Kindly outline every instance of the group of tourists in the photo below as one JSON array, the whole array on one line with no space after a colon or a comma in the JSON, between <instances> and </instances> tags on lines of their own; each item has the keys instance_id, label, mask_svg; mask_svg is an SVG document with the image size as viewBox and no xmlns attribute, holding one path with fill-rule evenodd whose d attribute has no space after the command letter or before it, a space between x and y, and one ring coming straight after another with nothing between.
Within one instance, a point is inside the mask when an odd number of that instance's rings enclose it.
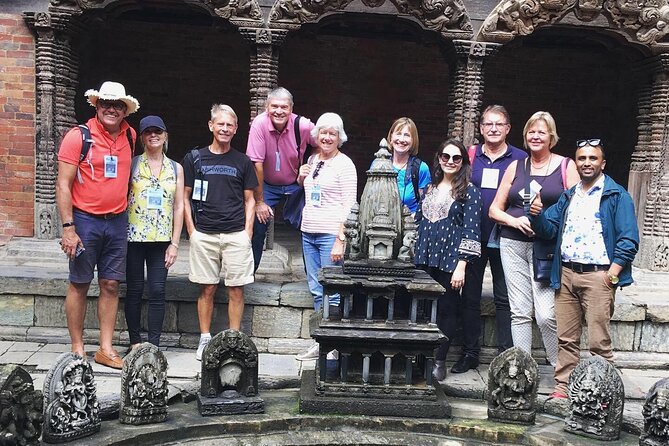
<instances>
[{"instance_id":1,"label":"group of tourists","mask_svg":"<svg viewBox=\"0 0 669 446\"><path fill-rule=\"evenodd\" d=\"M131 349L140 345L141 299L148 281L148 341L158 346L165 312L165 286L168 269L174 264L184 224L190 240L190 281L201 285L197 305L201 336L195 358L200 359L210 339L215 294L222 274L227 290L228 327L239 330L244 309L244 285L252 283L263 253L267 226L281 201L285 221L301 231L307 283L317 312L323 304L323 288L316 277L320 268L342 263L346 246L344 223L357 197L356 165L341 149L347 138L341 116L325 112L315 123L293 113L293 97L287 89L277 88L269 92L264 111L251 122L246 154L231 147L239 123L232 107L214 103L208 125L213 137L210 145L188 151L181 164L167 158L168 130L160 116L149 115L140 120L139 137L124 119L140 107L120 83L106 82L98 89L84 93L97 114L86 123L70 130L63 139L58 156L57 201L63 226L62 249L71 261L65 308L73 352L84 357L83 328L88 290L97 266L99 287L100 346L93 359L100 364L121 369L124 361L112 345L120 281L127 280L125 311ZM631 264L639 244L633 204L628 193L602 172L606 162L601 139L578 141L574 161L552 152L559 139L552 115L537 111L522 130L526 152L505 142L512 123L504 106L491 105L482 112L480 126L483 143L467 148L455 137L442 142L431 165L418 158L419 138L415 122L406 116L395 120L387 132L401 201L417 219L415 262L446 289L438 304L438 327L447 336L437 350L433 374L438 381L446 377L445 362L451 340L460 332L464 350L451 371L459 374L479 366L481 323L480 303L484 271L489 262L491 267L499 352L515 345L531 353L533 317L538 323L548 360L556 369L556 397L565 397L568 376L578 361L582 317L587 321L590 352L612 360L609 326L616 287L631 284ZM305 361L319 356L316 344L295 358ZM337 314L340 296L328 296L332 314ZM134 157L136 138L144 152Z\"/></svg>"}]
</instances>

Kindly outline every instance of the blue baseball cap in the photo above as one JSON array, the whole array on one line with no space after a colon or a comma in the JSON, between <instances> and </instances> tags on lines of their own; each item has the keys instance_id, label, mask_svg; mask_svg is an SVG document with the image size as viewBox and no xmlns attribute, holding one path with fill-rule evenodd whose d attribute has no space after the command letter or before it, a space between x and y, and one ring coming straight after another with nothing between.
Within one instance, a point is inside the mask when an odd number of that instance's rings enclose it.
<instances>
[{"instance_id":1,"label":"blue baseball cap","mask_svg":"<svg viewBox=\"0 0 669 446\"><path fill-rule=\"evenodd\" d=\"M139 126L139 134L143 133L147 128L155 127L163 130L163 131L167 131L166 126L163 120L158 116L153 115L149 115L141 119Z\"/></svg>"}]
</instances>

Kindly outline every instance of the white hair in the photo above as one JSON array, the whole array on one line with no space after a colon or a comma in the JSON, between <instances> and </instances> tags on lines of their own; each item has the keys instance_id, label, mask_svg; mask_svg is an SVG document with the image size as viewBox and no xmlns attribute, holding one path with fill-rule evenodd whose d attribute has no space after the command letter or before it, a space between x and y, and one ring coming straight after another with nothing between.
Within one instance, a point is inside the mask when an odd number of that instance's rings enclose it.
<instances>
[{"instance_id":1,"label":"white hair","mask_svg":"<svg viewBox=\"0 0 669 446\"><path fill-rule=\"evenodd\" d=\"M236 125L238 121L238 118L234 110L229 106L225 104L213 104L211 111L211 121L214 121L217 115L221 113L226 113L230 115L234 118Z\"/></svg>"},{"instance_id":2,"label":"white hair","mask_svg":"<svg viewBox=\"0 0 669 446\"><path fill-rule=\"evenodd\" d=\"M311 132L311 136L316 139L320 130L326 128L331 128L335 129L338 133L339 138L339 142L338 147L341 147L348 139L346 134L344 130L343 121L341 117L337 113L328 112L321 115L318 119L315 126Z\"/></svg>"}]
</instances>

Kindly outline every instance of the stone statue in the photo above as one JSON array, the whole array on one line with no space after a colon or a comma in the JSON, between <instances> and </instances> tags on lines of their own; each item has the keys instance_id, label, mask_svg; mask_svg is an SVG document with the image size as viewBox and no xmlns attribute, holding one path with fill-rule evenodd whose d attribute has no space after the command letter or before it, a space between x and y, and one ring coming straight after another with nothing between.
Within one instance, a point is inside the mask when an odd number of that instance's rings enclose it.
<instances>
[{"instance_id":1,"label":"stone statue","mask_svg":"<svg viewBox=\"0 0 669 446\"><path fill-rule=\"evenodd\" d=\"M132 350L124 360L121 382L121 398L119 414L120 423L137 425L162 422L167 419L167 399L168 393L167 384L167 361L163 353L155 346L147 342Z\"/></svg>"},{"instance_id":2,"label":"stone statue","mask_svg":"<svg viewBox=\"0 0 669 446\"><path fill-rule=\"evenodd\" d=\"M46 407L44 414L43 441L50 443L59 443L69 441L91 435L99 431L100 427L99 407L96 394L93 372L89 363L81 357L69 352L61 355L57 358L56 362L49 370L45 379L44 388L44 403Z\"/></svg>"},{"instance_id":3,"label":"stone statue","mask_svg":"<svg viewBox=\"0 0 669 446\"><path fill-rule=\"evenodd\" d=\"M359 204L355 203L352 208L351 211L344 224L345 228L344 232L347 238L348 259L353 260L359 260L362 256L361 251L360 234L358 220L359 208Z\"/></svg>"},{"instance_id":4,"label":"stone statue","mask_svg":"<svg viewBox=\"0 0 669 446\"><path fill-rule=\"evenodd\" d=\"M0 444L25 445L40 445L39 438L41 434L43 420L42 407L42 392L34 390L32 377L22 367L14 365L7 365L0 368Z\"/></svg>"},{"instance_id":5,"label":"stone statue","mask_svg":"<svg viewBox=\"0 0 669 446\"><path fill-rule=\"evenodd\" d=\"M489 398L488 405L488 417L496 421L529 424L534 423L536 415L535 403L538 389L539 376L537 364L530 354L516 346L499 354L491 363L489 368L488 391Z\"/></svg>"},{"instance_id":6,"label":"stone statue","mask_svg":"<svg viewBox=\"0 0 669 446\"><path fill-rule=\"evenodd\" d=\"M600 356L595 356L580 361L570 376L569 385L570 411L566 420L565 431L600 440L615 440L619 438L624 404L624 388L623 383L615 368Z\"/></svg>"},{"instance_id":7,"label":"stone statue","mask_svg":"<svg viewBox=\"0 0 669 446\"><path fill-rule=\"evenodd\" d=\"M258 383L258 357L257 348L248 336L237 330L229 329L214 336L203 353L201 387L198 397L198 407L201 415L206 416L210 415L264 413L264 400L257 395Z\"/></svg>"},{"instance_id":8,"label":"stone statue","mask_svg":"<svg viewBox=\"0 0 669 446\"><path fill-rule=\"evenodd\" d=\"M417 226L407 206L403 206L403 223L404 221L403 229L402 246L399 251L398 260L409 262L413 262L414 256L414 248L417 231Z\"/></svg>"},{"instance_id":9,"label":"stone statue","mask_svg":"<svg viewBox=\"0 0 669 446\"><path fill-rule=\"evenodd\" d=\"M656 382L650 389L646 398L642 411L644 418L644 428L639 440L639 446L661 446L669 444L669 378L665 378Z\"/></svg>"},{"instance_id":10,"label":"stone statue","mask_svg":"<svg viewBox=\"0 0 669 446\"><path fill-rule=\"evenodd\" d=\"M374 260L389 260L393 258L393 251L394 243L398 233L394 224L389 216L388 208L384 204L380 204L377 209L371 223L368 225L366 234L368 238L368 258Z\"/></svg>"}]
</instances>

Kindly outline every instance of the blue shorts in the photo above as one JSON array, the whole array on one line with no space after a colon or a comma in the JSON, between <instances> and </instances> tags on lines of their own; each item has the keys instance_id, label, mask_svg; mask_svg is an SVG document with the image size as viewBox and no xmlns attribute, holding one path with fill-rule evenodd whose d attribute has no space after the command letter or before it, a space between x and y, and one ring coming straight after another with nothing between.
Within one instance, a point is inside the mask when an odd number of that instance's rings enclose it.
<instances>
[{"instance_id":1,"label":"blue shorts","mask_svg":"<svg viewBox=\"0 0 669 446\"><path fill-rule=\"evenodd\" d=\"M127 245L127 229L128 221L126 212L122 213L117 216L110 218L99 217L74 209L73 216L76 231L84 246L85 251L69 263L69 281L73 283L89 283L93 280L95 267L97 266L98 279L103 279L121 281L125 280Z\"/></svg>"}]
</instances>

